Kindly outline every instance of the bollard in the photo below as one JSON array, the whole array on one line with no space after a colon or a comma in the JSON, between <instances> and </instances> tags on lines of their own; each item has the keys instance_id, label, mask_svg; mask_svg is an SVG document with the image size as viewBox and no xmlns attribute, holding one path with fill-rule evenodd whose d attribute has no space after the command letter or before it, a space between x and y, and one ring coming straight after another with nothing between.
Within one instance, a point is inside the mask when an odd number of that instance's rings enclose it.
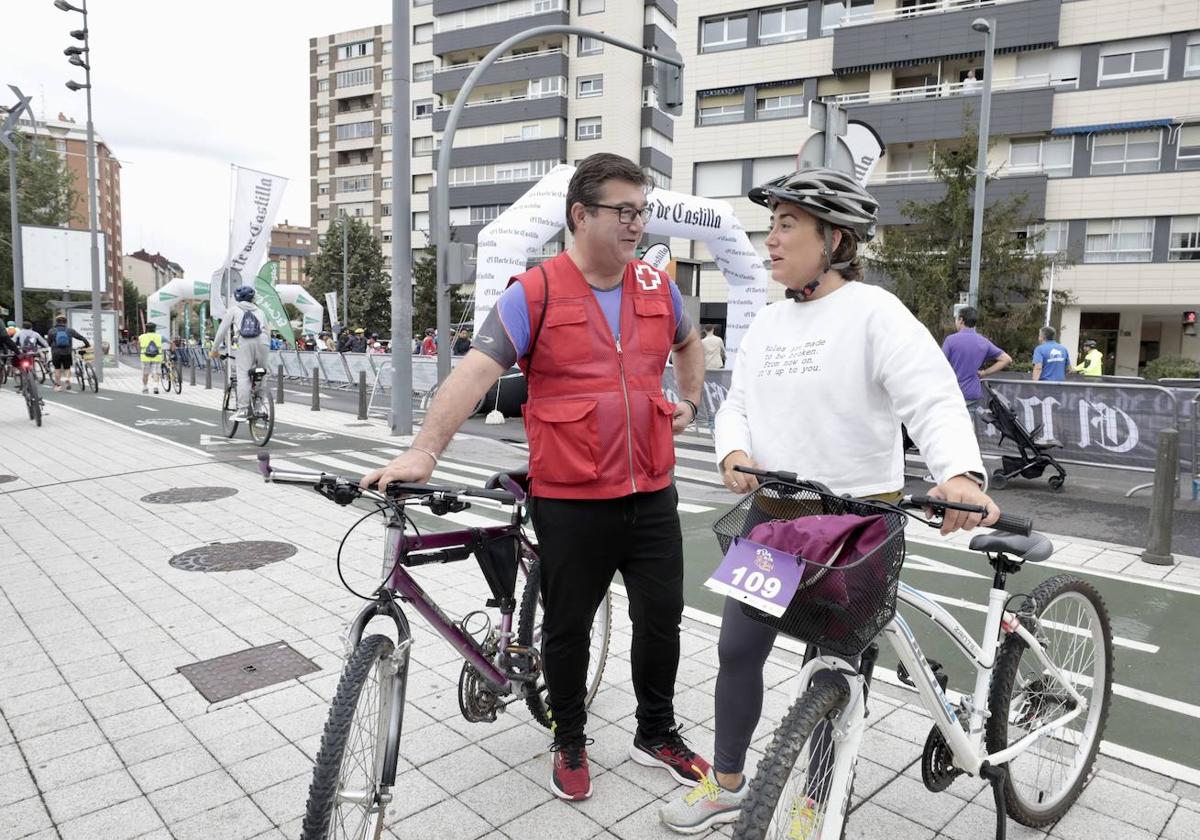
<instances>
[{"instance_id":1,"label":"bollard","mask_svg":"<svg viewBox=\"0 0 1200 840\"><path fill-rule=\"evenodd\" d=\"M276 404L284 404L284 377L283 366L279 364L277 371L277 389Z\"/></svg>"},{"instance_id":2,"label":"bollard","mask_svg":"<svg viewBox=\"0 0 1200 840\"><path fill-rule=\"evenodd\" d=\"M358 412L357 419L362 420L367 419L368 407L368 399L366 381L366 372L360 369L358 384Z\"/></svg>"},{"instance_id":3,"label":"bollard","mask_svg":"<svg viewBox=\"0 0 1200 840\"><path fill-rule=\"evenodd\" d=\"M1174 501L1178 493L1178 430L1166 429L1159 433L1154 488L1149 520L1149 533L1146 550L1142 554L1142 561L1155 565L1175 565L1171 550Z\"/></svg>"},{"instance_id":4,"label":"bollard","mask_svg":"<svg viewBox=\"0 0 1200 840\"><path fill-rule=\"evenodd\" d=\"M211 390L212 386L212 361L206 358L205 369L205 390Z\"/></svg>"},{"instance_id":5,"label":"bollard","mask_svg":"<svg viewBox=\"0 0 1200 840\"><path fill-rule=\"evenodd\" d=\"M320 411L319 368L314 367L312 374L312 400L311 411Z\"/></svg>"},{"instance_id":6,"label":"bollard","mask_svg":"<svg viewBox=\"0 0 1200 840\"><path fill-rule=\"evenodd\" d=\"M196 381L195 364L188 365L189 369L189 384L194 387L196 385Z\"/></svg>"}]
</instances>

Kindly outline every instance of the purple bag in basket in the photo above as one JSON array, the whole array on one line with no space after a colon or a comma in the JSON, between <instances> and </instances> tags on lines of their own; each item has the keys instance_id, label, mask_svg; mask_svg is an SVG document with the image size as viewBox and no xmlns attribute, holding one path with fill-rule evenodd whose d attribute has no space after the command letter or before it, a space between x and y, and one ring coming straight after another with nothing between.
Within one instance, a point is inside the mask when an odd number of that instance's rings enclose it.
<instances>
[{"instance_id":1,"label":"purple bag in basket","mask_svg":"<svg viewBox=\"0 0 1200 840\"><path fill-rule=\"evenodd\" d=\"M757 525L747 535L748 539L802 558L807 561L794 603L802 603L826 614L829 620L827 626L810 628L814 635L842 636L855 630L853 616L874 613L886 591L887 570L881 553L849 569L841 569L867 556L886 541L889 534L886 520L882 515L864 516L846 514L804 516L789 520L774 520Z\"/></svg>"}]
</instances>

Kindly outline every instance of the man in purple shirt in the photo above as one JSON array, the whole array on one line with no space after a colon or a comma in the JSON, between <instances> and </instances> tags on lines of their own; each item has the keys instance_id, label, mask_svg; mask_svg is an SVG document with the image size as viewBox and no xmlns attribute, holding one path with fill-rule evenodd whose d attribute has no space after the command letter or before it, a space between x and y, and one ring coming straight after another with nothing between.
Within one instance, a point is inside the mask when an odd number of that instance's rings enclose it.
<instances>
[{"instance_id":1,"label":"man in purple shirt","mask_svg":"<svg viewBox=\"0 0 1200 840\"><path fill-rule=\"evenodd\" d=\"M976 332L977 314L975 308L967 306L960 309L956 317L957 332L947 337L943 342L942 349L954 370L961 390L969 410L974 409L983 396L980 378L995 374L1012 363L1011 357L985 337ZM982 367L987 362L991 363L989 367Z\"/></svg>"}]
</instances>

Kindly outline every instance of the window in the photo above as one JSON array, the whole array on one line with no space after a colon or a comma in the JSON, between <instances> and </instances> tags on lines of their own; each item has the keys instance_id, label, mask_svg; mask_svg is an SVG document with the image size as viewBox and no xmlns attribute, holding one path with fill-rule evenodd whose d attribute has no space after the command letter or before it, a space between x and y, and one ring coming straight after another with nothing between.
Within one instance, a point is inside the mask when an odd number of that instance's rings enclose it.
<instances>
[{"instance_id":1,"label":"window","mask_svg":"<svg viewBox=\"0 0 1200 840\"><path fill-rule=\"evenodd\" d=\"M413 119L431 118L433 113L434 107L432 98L413 101Z\"/></svg>"},{"instance_id":2,"label":"window","mask_svg":"<svg viewBox=\"0 0 1200 840\"><path fill-rule=\"evenodd\" d=\"M605 10L605 4L604 0L579 0L578 6L579 10L578 15L586 15L600 13Z\"/></svg>"},{"instance_id":3,"label":"window","mask_svg":"<svg viewBox=\"0 0 1200 840\"><path fill-rule=\"evenodd\" d=\"M317 163L318 169L329 169L329 158L326 156L322 157L318 157Z\"/></svg>"},{"instance_id":4,"label":"window","mask_svg":"<svg viewBox=\"0 0 1200 840\"><path fill-rule=\"evenodd\" d=\"M594 55L603 53L604 47L604 42L598 39L586 36L582 36L578 38L577 53L578 56Z\"/></svg>"},{"instance_id":5,"label":"window","mask_svg":"<svg viewBox=\"0 0 1200 840\"><path fill-rule=\"evenodd\" d=\"M1177 216L1172 218L1168 260L1172 261L1193 260L1200 260L1200 216Z\"/></svg>"},{"instance_id":6,"label":"window","mask_svg":"<svg viewBox=\"0 0 1200 840\"><path fill-rule=\"evenodd\" d=\"M726 88L709 91L701 91L697 93L697 115L699 125L703 126L745 121L744 88Z\"/></svg>"},{"instance_id":7,"label":"window","mask_svg":"<svg viewBox=\"0 0 1200 840\"><path fill-rule=\"evenodd\" d=\"M431 173L412 175L412 193L419 194L425 193L433 187L434 183L434 177Z\"/></svg>"},{"instance_id":8,"label":"window","mask_svg":"<svg viewBox=\"0 0 1200 840\"><path fill-rule=\"evenodd\" d=\"M1194 33L1189 36L1185 52L1185 60L1184 75L1189 76L1200 75L1200 32Z\"/></svg>"},{"instance_id":9,"label":"window","mask_svg":"<svg viewBox=\"0 0 1200 840\"><path fill-rule=\"evenodd\" d=\"M428 43L432 41L434 28L432 23L426 23L417 25L413 27L413 44L419 44Z\"/></svg>"},{"instance_id":10,"label":"window","mask_svg":"<svg viewBox=\"0 0 1200 840\"><path fill-rule=\"evenodd\" d=\"M491 164L458 167L450 169L450 186L464 186L527 181L539 179L560 163L560 161L552 159L523 162Z\"/></svg>"},{"instance_id":11,"label":"window","mask_svg":"<svg viewBox=\"0 0 1200 840\"><path fill-rule=\"evenodd\" d=\"M374 121L372 121L345 124L341 124L336 127L336 136L338 140L345 140L374 137Z\"/></svg>"},{"instance_id":12,"label":"window","mask_svg":"<svg viewBox=\"0 0 1200 840\"><path fill-rule=\"evenodd\" d=\"M644 167L643 171L650 179L654 187L660 189L667 190L671 190L671 178L670 176L650 167Z\"/></svg>"},{"instance_id":13,"label":"window","mask_svg":"<svg viewBox=\"0 0 1200 840\"><path fill-rule=\"evenodd\" d=\"M908 144L888 149L885 158L888 170L886 177L887 182L920 180L929 177L930 165L932 150L928 144Z\"/></svg>"},{"instance_id":14,"label":"window","mask_svg":"<svg viewBox=\"0 0 1200 840\"><path fill-rule=\"evenodd\" d=\"M374 68L369 67L360 69L338 72L336 75L336 87L340 89L360 85L366 85L373 84L374 78Z\"/></svg>"},{"instance_id":15,"label":"window","mask_svg":"<svg viewBox=\"0 0 1200 840\"><path fill-rule=\"evenodd\" d=\"M382 122L382 128L381 132L383 136L391 136L393 128L393 124L391 120Z\"/></svg>"},{"instance_id":16,"label":"window","mask_svg":"<svg viewBox=\"0 0 1200 840\"><path fill-rule=\"evenodd\" d=\"M1154 218L1128 218L1124 219L1089 220L1087 224L1084 257L1084 263L1147 262L1151 260L1154 225Z\"/></svg>"},{"instance_id":17,"label":"window","mask_svg":"<svg viewBox=\"0 0 1200 840\"><path fill-rule=\"evenodd\" d=\"M760 120L767 119L777 119L804 116L805 104L802 81L797 83L783 84L778 83L761 86L756 90L755 118Z\"/></svg>"},{"instance_id":18,"label":"window","mask_svg":"<svg viewBox=\"0 0 1200 840\"><path fill-rule=\"evenodd\" d=\"M337 56L338 60L344 60L373 55L373 41L362 41L350 44L342 45L337 48Z\"/></svg>"},{"instance_id":19,"label":"window","mask_svg":"<svg viewBox=\"0 0 1200 840\"><path fill-rule=\"evenodd\" d=\"M1025 232L1026 252L1031 253L1055 254L1067 251L1069 222L1063 220L1046 222L1029 226Z\"/></svg>"},{"instance_id":20,"label":"window","mask_svg":"<svg viewBox=\"0 0 1200 840\"><path fill-rule=\"evenodd\" d=\"M330 139L330 132L327 130L318 131L317 140L318 143L328 143Z\"/></svg>"},{"instance_id":21,"label":"window","mask_svg":"<svg viewBox=\"0 0 1200 840\"><path fill-rule=\"evenodd\" d=\"M789 155L760 158L755 159L752 164L752 184L759 185L777 177L791 173L796 170L796 157Z\"/></svg>"},{"instance_id":22,"label":"window","mask_svg":"<svg viewBox=\"0 0 1200 840\"><path fill-rule=\"evenodd\" d=\"M704 197L720 197L739 196L744 193L742 182L742 161L736 160L701 163L695 164L694 193Z\"/></svg>"},{"instance_id":23,"label":"window","mask_svg":"<svg viewBox=\"0 0 1200 840\"><path fill-rule=\"evenodd\" d=\"M318 195L328 195L329 191L329 185L326 181L318 184Z\"/></svg>"},{"instance_id":24,"label":"window","mask_svg":"<svg viewBox=\"0 0 1200 840\"><path fill-rule=\"evenodd\" d=\"M386 82L390 82L392 78L392 69L390 66L384 68L382 72L382 81Z\"/></svg>"},{"instance_id":25,"label":"window","mask_svg":"<svg viewBox=\"0 0 1200 840\"><path fill-rule=\"evenodd\" d=\"M330 217L330 212L328 208L318 208L318 220L328 220ZM321 241L322 246L324 243L323 238L322 236Z\"/></svg>"},{"instance_id":26,"label":"window","mask_svg":"<svg viewBox=\"0 0 1200 840\"><path fill-rule=\"evenodd\" d=\"M673 143L672 139L652 128L642 128L640 144L642 148L650 148L661 152L668 157L673 157Z\"/></svg>"},{"instance_id":27,"label":"window","mask_svg":"<svg viewBox=\"0 0 1200 840\"><path fill-rule=\"evenodd\" d=\"M316 115L318 119L328 118L329 114L329 104L323 105L318 105Z\"/></svg>"},{"instance_id":28,"label":"window","mask_svg":"<svg viewBox=\"0 0 1200 840\"><path fill-rule=\"evenodd\" d=\"M390 40L382 42L382 54L391 54L392 50L392 43Z\"/></svg>"},{"instance_id":29,"label":"window","mask_svg":"<svg viewBox=\"0 0 1200 840\"><path fill-rule=\"evenodd\" d=\"M1081 50L1077 47L1069 47L1021 53L1017 54L1017 69L1016 76L1022 84L1039 85L1043 83L1056 87L1073 88L1077 87L1081 60Z\"/></svg>"},{"instance_id":30,"label":"window","mask_svg":"<svg viewBox=\"0 0 1200 840\"><path fill-rule=\"evenodd\" d=\"M856 23L867 22L874 12L874 0L824 0L822 11L822 36L831 35L833 30L843 25L852 25Z\"/></svg>"},{"instance_id":31,"label":"window","mask_svg":"<svg viewBox=\"0 0 1200 840\"><path fill-rule=\"evenodd\" d=\"M1071 175L1074 143L1073 136L1064 137L1014 138L1011 142L1009 167L1012 174L1045 172L1049 177L1066 177Z\"/></svg>"},{"instance_id":32,"label":"window","mask_svg":"<svg viewBox=\"0 0 1200 840\"><path fill-rule=\"evenodd\" d=\"M1166 39L1152 39L1141 41L1107 45L1101 48L1098 82L1143 78L1166 78L1169 43Z\"/></svg>"},{"instance_id":33,"label":"window","mask_svg":"<svg viewBox=\"0 0 1200 840\"><path fill-rule=\"evenodd\" d=\"M340 178L338 182L338 194L344 193L370 191L372 188L370 176L356 176Z\"/></svg>"},{"instance_id":34,"label":"window","mask_svg":"<svg viewBox=\"0 0 1200 840\"><path fill-rule=\"evenodd\" d=\"M576 120L576 140L592 140L601 139L602 133L600 117L591 117L587 118L581 118Z\"/></svg>"},{"instance_id":35,"label":"window","mask_svg":"<svg viewBox=\"0 0 1200 840\"><path fill-rule=\"evenodd\" d=\"M1184 170L1200 169L1200 122L1181 126L1178 136L1178 143L1176 161L1177 169Z\"/></svg>"},{"instance_id":36,"label":"window","mask_svg":"<svg viewBox=\"0 0 1200 840\"><path fill-rule=\"evenodd\" d=\"M426 61L414 63L412 69L412 80L415 82L428 80L432 78L434 71L434 61Z\"/></svg>"},{"instance_id":37,"label":"window","mask_svg":"<svg viewBox=\"0 0 1200 840\"><path fill-rule=\"evenodd\" d=\"M392 108L393 100L393 96L389 94L382 96L382 110L389 110Z\"/></svg>"},{"instance_id":38,"label":"window","mask_svg":"<svg viewBox=\"0 0 1200 840\"><path fill-rule=\"evenodd\" d=\"M412 213L412 230L421 231L428 231L430 228L430 214L426 211L417 211Z\"/></svg>"},{"instance_id":39,"label":"window","mask_svg":"<svg viewBox=\"0 0 1200 840\"><path fill-rule=\"evenodd\" d=\"M474 225L485 225L496 219L503 211L507 207L504 205L488 205L484 206L473 206L469 208L469 224Z\"/></svg>"},{"instance_id":40,"label":"window","mask_svg":"<svg viewBox=\"0 0 1200 840\"><path fill-rule=\"evenodd\" d=\"M580 76L577 80L577 98L586 98L600 96L603 94L603 75L593 75L589 76Z\"/></svg>"},{"instance_id":41,"label":"window","mask_svg":"<svg viewBox=\"0 0 1200 840\"><path fill-rule=\"evenodd\" d=\"M1095 135L1093 139L1092 161L1090 171L1092 175L1115 174L1123 174L1158 171L1161 146L1161 131L1157 129L1140 131L1122 132Z\"/></svg>"},{"instance_id":42,"label":"window","mask_svg":"<svg viewBox=\"0 0 1200 840\"><path fill-rule=\"evenodd\" d=\"M709 52L746 47L747 38L747 17L744 15L710 18L701 21L701 52Z\"/></svg>"},{"instance_id":43,"label":"window","mask_svg":"<svg viewBox=\"0 0 1200 840\"><path fill-rule=\"evenodd\" d=\"M564 78L560 76L529 80L528 86L528 98L534 99L557 95L562 95L564 84Z\"/></svg>"},{"instance_id":44,"label":"window","mask_svg":"<svg viewBox=\"0 0 1200 840\"><path fill-rule=\"evenodd\" d=\"M318 92L328 91L329 87L329 78L323 78L318 80L317 84L317 88Z\"/></svg>"},{"instance_id":45,"label":"window","mask_svg":"<svg viewBox=\"0 0 1200 840\"><path fill-rule=\"evenodd\" d=\"M759 42L765 44L801 39L806 36L808 11L807 5L790 5L788 6L765 9L759 12Z\"/></svg>"},{"instance_id":46,"label":"window","mask_svg":"<svg viewBox=\"0 0 1200 840\"><path fill-rule=\"evenodd\" d=\"M432 136L427 136L423 137L414 137L412 140L412 153L414 157L423 156L431 156L434 149L434 145Z\"/></svg>"}]
</instances>

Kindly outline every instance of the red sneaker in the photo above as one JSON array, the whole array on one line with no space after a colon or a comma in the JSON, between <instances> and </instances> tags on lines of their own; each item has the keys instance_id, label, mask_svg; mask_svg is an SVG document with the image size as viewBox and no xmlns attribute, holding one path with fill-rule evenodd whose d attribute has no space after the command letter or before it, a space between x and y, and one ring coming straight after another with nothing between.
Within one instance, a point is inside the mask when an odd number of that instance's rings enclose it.
<instances>
[{"instance_id":1,"label":"red sneaker","mask_svg":"<svg viewBox=\"0 0 1200 840\"><path fill-rule=\"evenodd\" d=\"M552 746L553 760L550 790L558 797L565 800L578 801L588 799L592 793L592 787L586 749L582 743L574 744L556 744Z\"/></svg>"},{"instance_id":2,"label":"red sneaker","mask_svg":"<svg viewBox=\"0 0 1200 840\"><path fill-rule=\"evenodd\" d=\"M642 766L665 768L679 783L694 787L707 776L710 766L708 762L690 749L680 734L680 727L676 726L665 734L654 738L646 738L639 731L635 736L630 752L631 758Z\"/></svg>"}]
</instances>

